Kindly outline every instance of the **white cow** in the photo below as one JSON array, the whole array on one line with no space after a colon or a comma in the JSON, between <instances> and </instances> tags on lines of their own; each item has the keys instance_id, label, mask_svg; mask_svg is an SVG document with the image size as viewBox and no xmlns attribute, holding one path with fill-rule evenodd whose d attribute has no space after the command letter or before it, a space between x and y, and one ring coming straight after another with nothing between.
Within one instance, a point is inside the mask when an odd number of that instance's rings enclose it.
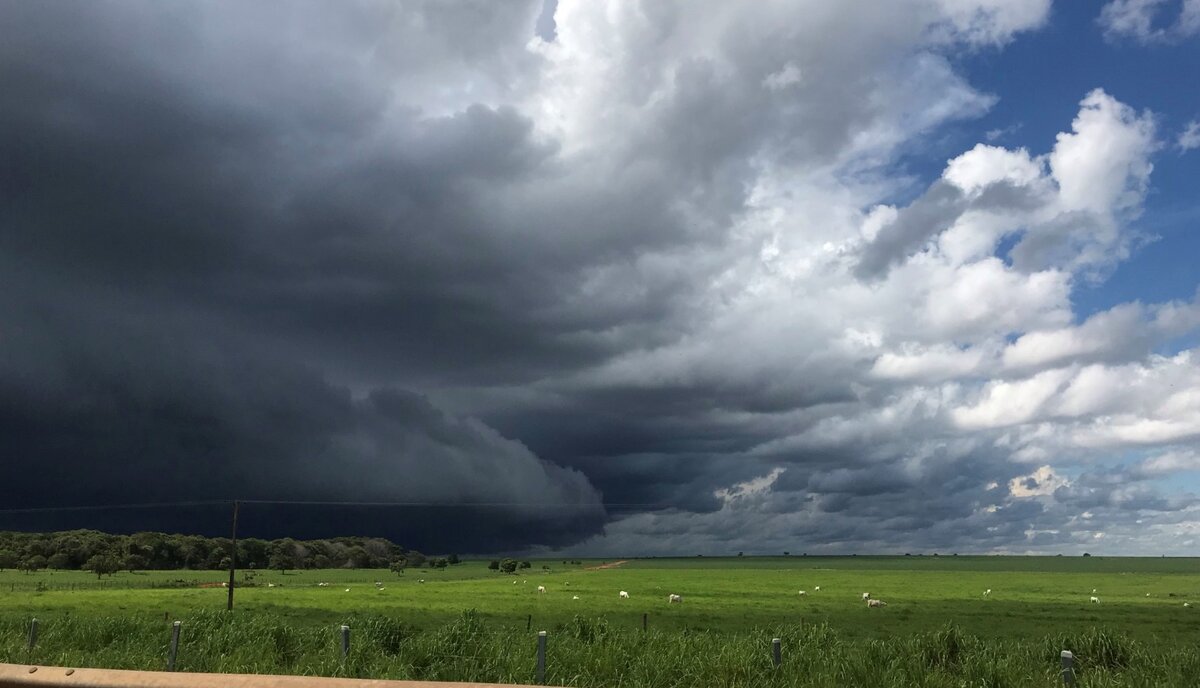
<instances>
[{"instance_id":1,"label":"white cow","mask_svg":"<svg viewBox=\"0 0 1200 688\"><path fill-rule=\"evenodd\" d=\"M807 592L803 590L799 590L798 593L799 596L806 596Z\"/></svg>"},{"instance_id":2,"label":"white cow","mask_svg":"<svg viewBox=\"0 0 1200 688\"><path fill-rule=\"evenodd\" d=\"M669 594L668 601L670 603L682 603L682 597L677 594Z\"/></svg>"},{"instance_id":3,"label":"white cow","mask_svg":"<svg viewBox=\"0 0 1200 688\"><path fill-rule=\"evenodd\" d=\"M629 593L623 590L619 592L619 598L624 599L629 599Z\"/></svg>"},{"instance_id":4,"label":"white cow","mask_svg":"<svg viewBox=\"0 0 1200 688\"><path fill-rule=\"evenodd\" d=\"M543 586L538 585L537 589L537 593L542 594L546 593L546 588Z\"/></svg>"},{"instance_id":5,"label":"white cow","mask_svg":"<svg viewBox=\"0 0 1200 688\"><path fill-rule=\"evenodd\" d=\"M346 587L345 592L350 592L351 589Z\"/></svg>"},{"instance_id":6,"label":"white cow","mask_svg":"<svg viewBox=\"0 0 1200 688\"><path fill-rule=\"evenodd\" d=\"M1099 603L1100 599L1099 598L1095 596L1091 596L1090 598L1090 602L1093 603Z\"/></svg>"},{"instance_id":7,"label":"white cow","mask_svg":"<svg viewBox=\"0 0 1200 688\"><path fill-rule=\"evenodd\" d=\"M275 584L273 583L268 583L268 587L270 588L274 588L275 586Z\"/></svg>"},{"instance_id":8,"label":"white cow","mask_svg":"<svg viewBox=\"0 0 1200 688\"><path fill-rule=\"evenodd\" d=\"M887 603L881 600L877 599L867 599L867 606L870 608L883 607L887 606Z\"/></svg>"},{"instance_id":9,"label":"white cow","mask_svg":"<svg viewBox=\"0 0 1200 688\"><path fill-rule=\"evenodd\" d=\"M869 592L865 592L863 593L862 594L862 600L869 600L870 598L870 594Z\"/></svg>"},{"instance_id":10,"label":"white cow","mask_svg":"<svg viewBox=\"0 0 1200 688\"><path fill-rule=\"evenodd\" d=\"M985 597L990 595L992 591L990 590L992 589L986 589L983 594Z\"/></svg>"},{"instance_id":11,"label":"white cow","mask_svg":"<svg viewBox=\"0 0 1200 688\"><path fill-rule=\"evenodd\" d=\"M814 591L819 591L821 590L820 586L815 586L814 589Z\"/></svg>"},{"instance_id":12,"label":"white cow","mask_svg":"<svg viewBox=\"0 0 1200 688\"><path fill-rule=\"evenodd\" d=\"M574 595L572 599L574 600L578 600L580 599L578 595Z\"/></svg>"},{"instance_id":13,"label":"white cow","mask_svg":"<svg viewBox=\"0 0 1200 688\"><path fill-rule=\"evenodd\" d=\"M1186 602L1182 605L1186 608L1190 608L1190 606L1191 606L1189 602Z\"/></svg>"}]
</instances>

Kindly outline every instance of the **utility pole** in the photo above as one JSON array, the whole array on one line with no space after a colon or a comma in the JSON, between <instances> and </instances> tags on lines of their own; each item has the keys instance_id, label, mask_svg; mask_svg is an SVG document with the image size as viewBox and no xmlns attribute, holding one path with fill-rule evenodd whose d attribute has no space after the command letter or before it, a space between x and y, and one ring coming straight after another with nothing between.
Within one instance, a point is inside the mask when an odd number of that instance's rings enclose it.
<instances>
[{"instance_id":1,"label":"utility pole","mask_svg":"<svg viewBox=\"0 0 1200 688\"><path fill-rule=\"evenodd\" d=\"M236 499L233 503L232 528L230 563L228 586L227 610L232 611L234 604L235 575L237 564L237 523L239 507L239 503Z\"/></svg>"}]
</instances>

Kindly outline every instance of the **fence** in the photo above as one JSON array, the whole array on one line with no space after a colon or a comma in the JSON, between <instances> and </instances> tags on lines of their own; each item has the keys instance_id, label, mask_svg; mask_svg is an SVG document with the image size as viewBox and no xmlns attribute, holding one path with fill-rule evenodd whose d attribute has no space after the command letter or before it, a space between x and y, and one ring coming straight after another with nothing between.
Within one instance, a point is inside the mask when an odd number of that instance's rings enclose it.
<instances>
[{"instance_id":1,"label":"fence","mask_svg":"<svg viewBox=\"0 0 1200 688\"><path fill-rule=\"evenodd\" d=\"M185 632L185 624L177 620L170 624L165 658L166 672L149 671L83 670L37 666L33 663L38 644L40 623L36 617L29 622L25 655L30 665L0 664L0 687L34 685L119 686L163 686L167 688L185 688L199 684L196 677L210 676L208 685L214 685L212 677L222 675L222 682L215 685L243 685L252 688L294 684L283 680L311 680L306 678L257 674L175 673L180 651L180 641ZM534 684L545 684L550 653L550 633L540 630L533 639L534 657L521 653L521 647L530 637L511 634L503 634L512 658L520 662L522 657L530 658L529 673ZM336 650L330 649L330 655L336 654L339 667L345 668L351 658L354 647L350 625L343 624L330 630L328 637ZM462 652L439 652L432 656L441 661L469 663L489 659L483 655L471 653L471 641L479 638L464 638L458 646ZM783 638L775 637L761 645L763 659L769 658L774 675L784 668L785 658ZM1074 653L1063 649L1061 653L1061 681L1066 686L1076 686ZM333 683L303 684L325 687L371 684L369 679L330 678ZM429 681L373 681L381 686L415 686L438 685ZM235 683L225 682L224 676L242 677ZM518 674L508 673L501 678L521 680ZM474 683L475 686L516 684ZM371 640L378 644L382 638L377 634ZM166 678L173 675L183 677L177 680ZM498 637L502 634L486 633Z\"/></svg>"}]
</instances>

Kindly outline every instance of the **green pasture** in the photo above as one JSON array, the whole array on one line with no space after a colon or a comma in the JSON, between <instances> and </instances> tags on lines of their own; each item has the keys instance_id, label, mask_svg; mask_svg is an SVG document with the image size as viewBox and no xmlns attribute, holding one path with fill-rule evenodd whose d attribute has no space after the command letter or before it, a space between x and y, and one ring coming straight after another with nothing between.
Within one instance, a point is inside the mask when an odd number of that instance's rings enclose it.
<instances>
[{"instance_id":1,"label":"green pasture","mask_svg":"<svg viewBox=\"0 0 1200 688\"><path fill-rule=\"evenodd\" d=\"M1155 642L1196 644L1200 639L1200 559L1069 557L789 557L634 559L614 568L594 569L598 560L571 566L556 560L533 561L533 567L511 576L486 569L487 561L470 561L442 570L410 570L401 575L382 570L259 571L235 593L237 616L265 616L300 625L333 625L356 613L383 614L420 629L446 624L466 609L475 609L482 620L497 627L547 628L579 616L605 619L615 627L640 629L644 613L652 629L730 633L779 624L825 624L847 638L882 638L935 630L949 623L980 637L1018 639L1100 626ZM217 571L164 571L117 574L100 579L83 572L23 572L0 571L0 619L51 619L66 616L125 616L148 619L176 618L198 611L224 609L227 591L218 585L228 574ZM889 603L885 609L868 609L861 600L862 591ZM667 604L670 592L683 595L683 604ZM629 591L630 599L619 599L620 590ZM1090 603L1093 588L1101 603Z\"/></svg>"}]
</instances>

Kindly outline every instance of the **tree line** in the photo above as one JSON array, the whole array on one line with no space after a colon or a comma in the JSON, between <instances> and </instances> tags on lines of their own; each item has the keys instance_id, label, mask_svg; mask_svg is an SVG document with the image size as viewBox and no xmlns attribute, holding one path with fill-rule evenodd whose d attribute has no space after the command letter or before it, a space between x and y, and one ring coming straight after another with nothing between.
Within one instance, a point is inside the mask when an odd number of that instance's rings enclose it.
<instances>
[{"instance_id":1,"label":"tree line","mask_svg":"<svg viewBox=\"0 0 1200 688\"><path fill-rule=\"evenodd\" d=\"M148 532L124 535L88 530L74 530L50 533L0 532L0 568L33 571L44 569L93 571L99 575L122 571L191 569L196 570L218 570L230 568L230 538ZM239 538L237 542L237 563L239 568L287 570L318 568L388 568L400 572L406 567L443 566L459 563L456 555L432 559L418 551L406 549L384 538L339 537L315 540Z\"/></svg>"}]
</instances>

